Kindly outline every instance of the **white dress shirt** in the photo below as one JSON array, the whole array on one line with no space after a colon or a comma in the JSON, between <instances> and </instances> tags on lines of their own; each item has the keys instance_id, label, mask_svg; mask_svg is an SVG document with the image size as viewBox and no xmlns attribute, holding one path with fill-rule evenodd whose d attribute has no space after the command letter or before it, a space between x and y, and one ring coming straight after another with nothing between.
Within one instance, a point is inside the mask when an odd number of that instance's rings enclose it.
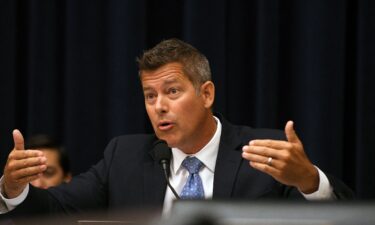
<instances>
[{"instance_id":1,"label":"white dress shirt","mask_svg":"<svg viewBox=\"0 0 375 225\"><path fill-rule=\"evenodd\" d=\"M189 172L181 165L184 159L188 156L194 156L202 162L203 164L202 168L199 172L199 176L201 177L202 183L204 189L205 199L211 199L213 194L213 186L214 174L220 139L222 127L220 121L215 116L217 127L215 132L211 140L199 151L195 154L192 155L188 155L176 148L172 148L172 154L170 166L170 175L169 179L170 183L174 188L178 194L180 194L189 176ZM163 210L163 214L167 215L171 209L174 200L176 199L171 190L167 188L164 200Z\"/></svg>"},{"instance_id":2,"label":"white dress shirt","mask_svg":"<svg viewBox=\"0 0 375 225\"><path fill-rule=\"evenodd\" d=\"M193 155L188 155L176 148L172 148L172 154L170 166L170 174L169 181L179 195L189 176L189 172L181 166L183 160L188 156L194 156L200 160L203 164L202 168L199 173L202 180L205 195L205 199L211 199L213 194L213 189L214 175L217 155L219 146L222 127L221 123L218 118L214 117L217 123L217 128L211 140L199 151ZM320 181L318 190L316 192L309 194L301 194L308 200L326 200L335 199L332 187L329 182L327 177L320 169L316 167L318 169ZM8 212L15 208L25 200L29 191L29 187L28 185L18 197L11 199L6 198L2 195L3 179L2 177L0 180L0 214ZM168 215L172 207L175 197L170 189L167 187L166 193L164 198L163 215Z\"/></svg>"},{"instance_id":3,"label":"white dress shirt","mask_svg":"<svg viewBox=\"0 0 375 225\"><path fill-rule=\"evenodd\" d=\"M207 145L195 154L191 155L188 155L176 148L172 148L172 154L170 166L170 173L169 182L179 195L180 194L189 176L189 172L181 165L184 159L188 156L194 156L200 160L203 164L202 168L199 173L200 177L201 177L205 195L205 199L211 199L213 194L213 187L215 167L219 146L222 129L221 121L216 117L214 117L217 123L217 128L214 135ZM300 193L308 200L328 200L335 199L332 188L325 174L320 169L316 167L318 169L320 181L318 190L314 193L308 194ZM168 186L167 188L164 200L163 211L164 216L168 215L176 198Z\"/></svg>"},{"instance_id":4,"label":"white dress shirt","mask_svg":"<svg viewBox=\"0 0 375 225\"><path fill-rule=\"evenodd\" d=\"M0 214L3 214L8 212L12 210L17 206L23 202L26 198L28 194L29 190L29 183L26 187L21 194L17 197L12 199L8 199L4 197L2 193L3 185L3 177L1 177L0 182Z\"/></svg>"}]
</instances>

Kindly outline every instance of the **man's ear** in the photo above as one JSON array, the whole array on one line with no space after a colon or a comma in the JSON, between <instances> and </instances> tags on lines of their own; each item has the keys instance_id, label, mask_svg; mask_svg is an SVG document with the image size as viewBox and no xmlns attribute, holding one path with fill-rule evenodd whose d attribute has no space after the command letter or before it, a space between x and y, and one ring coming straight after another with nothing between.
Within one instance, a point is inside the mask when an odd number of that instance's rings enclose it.
<instances>
[{"instance_id":1,"label":"man's ear","mask_svg":"<svg viewBox=\"0 0 375 225\"><path fill-rule=\"evenodd\" d=\"M200 93L202 98L204 102L204 106L207 108L211 108L213 104L215 96L215 87L213 82L211 81L206 81L205 83L201 85L201 91Z\"/></svg>"},{"instance_id":2,"label":"man's ear","mask_svg":"<svg viewBox=\"0 0 375 225\"><path fill-rule=\"evenodd\" d=\"M64 176L63 180L65 183L69 183L70 182L72 178L72 174L70 172L68 173Z\"/></svg>"}]
</instances>

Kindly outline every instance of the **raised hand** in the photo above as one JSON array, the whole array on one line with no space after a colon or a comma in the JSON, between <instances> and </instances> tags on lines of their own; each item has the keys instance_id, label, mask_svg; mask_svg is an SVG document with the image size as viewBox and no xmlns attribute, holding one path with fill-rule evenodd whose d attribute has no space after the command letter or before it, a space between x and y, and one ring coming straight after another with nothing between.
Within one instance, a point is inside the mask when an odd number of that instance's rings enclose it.
<instances>
[{"instance_id":1,"label":"raised hand","mask_svg":"<svg viewBox=\"0 0 375 225\"><path fill-rule=\"evenodd\" d=\"M297 187L302 192L306 194L314 192L319 188L319 175L317 170L307 157L304 151L303 146L294 129L292 121L288 121L285 127L285 133L288 141L272 140L253 140L243 147L242 157L250 161L249 164L254 168L270 175L280 182L284 184Z\"/></svg>"},{"instance_id":2,"label":"raised hand","mask_svg":"<svg viewBox=\"0 0 375 225\"><path fill-rule=\"evenodd\" d=\"M19 130L14 130L13 132L14 148L9 155L7 162L4 169L4 173L3 180L4 178L3 194L8 198L14 198L20 195L28 183L38 178L47 168L46 163L47 160L42 151L34 150L29 150L25 151L24 144L24 138Z\"/></svg>"}]
</instances>

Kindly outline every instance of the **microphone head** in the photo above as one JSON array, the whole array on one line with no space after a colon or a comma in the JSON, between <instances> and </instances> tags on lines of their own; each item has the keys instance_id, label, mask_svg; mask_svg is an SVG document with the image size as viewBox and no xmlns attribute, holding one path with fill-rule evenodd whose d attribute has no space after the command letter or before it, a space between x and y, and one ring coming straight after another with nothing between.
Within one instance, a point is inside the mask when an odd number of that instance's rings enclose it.
<instances>
[{"instance_id":1,"label":"microphone head","mask_svg":"<svg viewBox=\"0 0 375 225\"><path fill-rule=\"evenodd\" d=\"M169 164L169 162L171 158L171 150L168 146L166 142L163 140L158 140L154 142L154 148L155 156L156 160L160 163L167 161Z\"/></svg>"}]
</instances>

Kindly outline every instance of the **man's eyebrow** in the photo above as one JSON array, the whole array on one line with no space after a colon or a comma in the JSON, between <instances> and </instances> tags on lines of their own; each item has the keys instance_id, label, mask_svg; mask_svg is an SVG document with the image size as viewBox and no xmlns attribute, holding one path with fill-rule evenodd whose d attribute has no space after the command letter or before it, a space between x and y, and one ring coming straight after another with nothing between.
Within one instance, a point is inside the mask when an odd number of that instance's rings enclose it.
<instances>
[{"instance_id":1,"label":"man's eyebrow","mask_svg":"<svg viewBox=\"0 0 375 225\"><path fill-rule=\"evenodd\" d=\"M163 81L162 87L163 86L169 85L174 83L178 83L178 80L180 79L174 78L168 78L170 79L165 79L167 80ZM144 86L143 89L143 91L147 91L154 90L154 88L148 86Z\"/></svg>"},{"instance_id":2,"label":"man's eyebrow","mask_svg":"<svg viewBox=\"0 0 375 225\"><path fill-rule=\"evenodd\" d=\"M169 84L178 82L178 79L176 78L170 78L166 80L165 80L163 84L164 85L168 85Z\"/></svg>"},{"instance_id":3,"label":"man's eyebrow","mask_svg":"<svg viewBox=\"0 0 375 225\"><path fill-rule=\"evenodd\" d=\"M146 91L153 90L153 88L146 86L147 87L143 87L143 91Z\"/></svg>"}]
</instances>

